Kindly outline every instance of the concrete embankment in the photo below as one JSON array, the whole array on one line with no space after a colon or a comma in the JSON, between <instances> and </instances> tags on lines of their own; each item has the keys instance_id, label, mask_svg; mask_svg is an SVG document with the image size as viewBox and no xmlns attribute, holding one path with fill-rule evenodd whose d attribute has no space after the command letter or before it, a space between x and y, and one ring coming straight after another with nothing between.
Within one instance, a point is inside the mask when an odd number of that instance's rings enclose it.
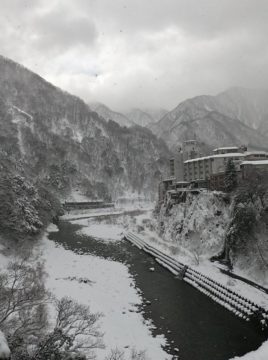
<instances>
[{"instance_id":1,"label":"concrete embankment","mask_svg":"<svg viewBox=\"0 0 268 360\"><path fill-rule=\"evenodd\" d=\"M213 300L232 312L237 316L256 325L264 331L268 332L268 311L252 301L242 296L224 285L188 266L161 252L150 245L133 233L125 233L125 238L138 247L155 258L158 263L159 263L181 279L211 298Z\"/></svg>"}]
</instances>

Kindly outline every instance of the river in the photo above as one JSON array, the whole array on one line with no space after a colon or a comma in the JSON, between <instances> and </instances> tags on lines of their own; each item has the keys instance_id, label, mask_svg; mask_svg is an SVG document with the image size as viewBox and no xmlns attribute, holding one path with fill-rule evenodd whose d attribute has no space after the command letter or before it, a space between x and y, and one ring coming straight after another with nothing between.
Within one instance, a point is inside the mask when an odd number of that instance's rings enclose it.
<instances>
[{"instance_id":1,"label":"river","mask_svg":"<svg viewBox=\"0 0 268 360\"><path fill-rule=\"evenodd\" d=\"M151 320L154 325L153 336L164 334L168 344L165 348L166 352L175 356L182 360L227 360L235 356L242 355L257 348L265 340L264 336L256 331L251 325L240 319L186 283L177 279L168 271L162 267L152 258L139 249L131 245L128 241L114 242L101 241L91 236L81 236L76 233L82 226L66 221L59 221L59 231L50 233L48 238L76 253L89 254L106 259L111 259L126 265L134 279L135 285L142 295L143 303L138 307L144 319ZM149 270L154 267L154 271Z\"/></svg>"}]
</instances>

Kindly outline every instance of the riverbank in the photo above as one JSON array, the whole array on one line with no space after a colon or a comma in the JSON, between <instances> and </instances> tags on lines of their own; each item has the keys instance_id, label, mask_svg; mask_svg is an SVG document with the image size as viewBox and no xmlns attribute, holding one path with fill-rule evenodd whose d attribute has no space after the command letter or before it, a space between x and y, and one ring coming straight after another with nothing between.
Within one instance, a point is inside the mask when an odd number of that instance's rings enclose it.
<instances>
[{"instance_id":1,"label":"riverbank","mask_svg":"<svg viewBox=\"0 0 268 360\"><path fill-rule=\"evenodd\" d=\"M176 243L164 241L153 229L151 222L152 220L152 212L147 212L137 217L135 222L130 221L129 223L125 224L125 231L131 231L138 234L145 242L166 254L183 263L190 266L194 269L201 272L206 275L235 291L242 296L247 298L256 303L260 306L268 310L268 294L242 281L229 276L221 272L222 266L216 262L212 262L208 259L192 252L188 251L187 249L176 246ZM245 276L241 271L240 275Z\"/></svg>"},{"instance_id":2,"label":"riverbank","mask_svg":"<svg viewBox=\"0 0 268 360\"><path fill-rule=\"evenodd\" d=\"M101 323L101 328L105 332L104 339L107 349L97 351L98 359L104 359L109 349L116 346L128 352L133 345L140 350L147 349L148 359L172 359L162 347L167 345L171 347L175 359L177 348L182 359L220 359L225 360L231 358L230 354L242 354L254 348L253 333L242 320L236 318L231 314L191 287L184 285L154 262L147 255L143 255L129 244L122 240L123 231L131 225L139 226L143 223L142 219L151 215L147 211L134 216L127 214L118 216L113 214L97 217L81 218L79 214L71 221L60 221L59 227L60 231L56 233L57 228L50 227L47 236L42 241L43 251L47 263L48 281L48 286L57 297L73 294L76 300L86 304L91 303L91 311L101 311L105 315ZM130 268L128 262L117 262L114 252L121 248L123 260L127 251L135 252L136 260L134 268ZM97 244L104 256L100 257L93 247ZM141 267L139 277L136 273L137 267ZM189 320L195 318L194 328ZM154 267L154 272L150 272L150 267ZM196 345L193 349L192 345L193 341ZM210 339L206 345L206 339Z\"/></svg>"},{"instance_id":3,"label":"riverbank","mask_svg":"<svg viewBox=\"0 0 268 360\"><path fill-rule=\"evenodd\" d=\"M202 258L185 249L181 249L181 251L172 243L168 243L158 236L157 232L152 230L152 223L151 225L152 214L149 212L138 216L135 221L131 221L127 224L125 224L125 231L136 231L138 234L145 242L177 260L191 266L196 270L199 271L213 279L228 287L232 290L256 303L263 308L268 309L268 294L258 289L239 280L222 273L220 264L212 263L206 259ZM268 341L265 341L260 348L241 357L235 357L231 360L266 360L268 357ZM239 275L245 276L241 271Z\"/></svg>"},{"instance_id":4,"label":"riverbank","mask_svg":"<svg viewBox=\"0 0 268 360\"><path fill-rule=\"evenodd\" d=\"M76 253L69 250L49 239L49 234L55 233L59 229L54 226L50 226L40 243L40 248L42 252L42 256L46 263L46 270L48 275L47 282L48 289L58 298L65 296L70 296L79 302L90 306L92 312L103 312L103 316L100 323L101 329L104 333L104 343L107 349L98 349L96 352L98 359L103 360L112 348L116 348L123 349L128 355L133 347L139 350L146 350L148 359L155 360L167 360L172 358L162 348L166 343L164 336L153 337L152 332L152 324L144 320L139 311L139 307L142 302L142 298L135 287L134 280L130 274L126 265L110 260L105 259L88 254ZM120 241L120 233L122 229L115 225L110 227L109 237L106 226L103 234L96 225L92 230L91 236L101 237L111 242L115 242ZM79 225L84 221L84 228L77 230L80 231L87 228L85 226L87 220L80 220L72 221L73 224Z\"/></svg>"}]
</instances>

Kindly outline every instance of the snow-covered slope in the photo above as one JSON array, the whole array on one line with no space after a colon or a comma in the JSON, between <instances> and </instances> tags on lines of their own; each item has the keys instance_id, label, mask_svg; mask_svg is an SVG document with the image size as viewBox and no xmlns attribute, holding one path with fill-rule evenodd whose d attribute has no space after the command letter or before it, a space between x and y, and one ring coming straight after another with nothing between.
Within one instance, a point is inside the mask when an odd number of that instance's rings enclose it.
<instances>
[{"instance_id":1,"label":"snow-covered slope","mask_svg":"<svg viewBox=\"0 0 268 360\"><path fill-rule=\"evenodd\" d=\"M140 110L142 109L135 108L128 112L126 115L131 121L140 126L146 127L150 124L152 124L160 120L168 111L164 109L157 109L159 108Z\"/></svg>"},{"instance_id":2,"label":"snow-covered slope","mask_svg":"<svg viewBox=\"0 0 268 360\"><path fill-rule=\"evenodd\" d=\"M163 117L160 121L154 124L150 124L149 128L158 136L161 137L172 147L176 146L185 140L195 138L209 146L240 144L245 144L253 148L268 148L268 137L266 136L268 128L268 91L257 91L235 88L215 96L199 96L185 101L181 103L174 109Z\"/></svg>"},{"instance_id":3,"label":"snow-covered slope","mask_svg":"<svg viewBox=\"0 0 268 360\"><path fill-rule=\"evenodd\" d=\"M167 109L161 108L146 108L144 111L151 116L154 120L154 122L156 122L163 118L169 111Z\"/></svg>"},{"instance_id":4,"label":"snow-covered slope","mask_svg":"<svg viewBox=\"0 0 268 360\"><path fill-rule=\"evenodd\" d=\"M139 109L135 108L136 109L133 109L125 115L131 120L131 121L140 126L146 127L149 123L153 123L154 122L154 118L146 112L143 111Z\"/></svg>"},{"instance_id":5,"label":"snow-covered slope","mask_svg":"<svg viewBox=\"0 0 268 360\"><path fill-rule=\"evenodd\" d=\"M122 114L123 113L116 112L110 109L110 108L103 104L99 103L93 103L95 104L90 104L90 108L94 111L96 112L103 118L107 121L112 120L119 124L120 126L124 126L128 127L136 125L135 124L135 122L131 121L128 117Z\"/></svg>"},{"instance_id":6,"label":"snow-covered slope","mask_svg":"<svg viewBox=\"0 0 268 360\"><path fill-rule=\"evenodd\" d=\"M138 127L121 127L114 121L107 122L80 99L61 90L13 61L0 57L0 148L7 154L14 156L18 161L22 161L23 167L30 177L43 180L48 188L52 187L57 193L64 197L75 189L90 198L104 198L108 199L124 193L126 190L145 193L149 196L154 196L162 171L164 174L168 162L169 152L163 141L159 141L149 130Z\"/></svg>"},{"instance_id":7,"label":"snow-covered slope","mask_svg":"<svg viewBox=\"0 0 268 360\"><path fill-rule=\"evenodd\" d=\"M234 87L219 94L215 97L214 106L215 110L217 108L226 115L240 120L247 125L255 129L258 129L265 124L268 125L268 89L251 89L238 87Z\"/></svg>"}]
</instances>

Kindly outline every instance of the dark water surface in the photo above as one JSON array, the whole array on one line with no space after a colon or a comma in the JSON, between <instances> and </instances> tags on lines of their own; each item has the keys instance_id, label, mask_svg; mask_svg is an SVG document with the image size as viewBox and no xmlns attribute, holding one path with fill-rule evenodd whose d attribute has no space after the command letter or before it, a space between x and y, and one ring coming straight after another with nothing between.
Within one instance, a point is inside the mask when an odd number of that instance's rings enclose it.
<instances>
[{"instance_id":1,"label":"dark water surface","mask_svg":"<svg viewBox=\"0 0 268 360\"><path fill-rule=\"evenodd\" d=\"M154 335L164 334L170 344L165 348L168 353L175 355L181 360L227 360L235 356L239 356L256 349L265 339L264 335L256 331L251 325L240 319L186 283L177 279L168 271L162 267L152 258L126 241L115 243L102 242L88 236L80 236L75 233L81 226L62 221L59 225L59 232L49 234L51 239L78 253L92 254L100 257L110 259L126 264L144 300L143 304L139 309L145 319L151 319L156 328L153 332ZM149 267L155 267L155 272L149 271ZM174 349L179 348L179 353Z\"/></svg>"}]
</instances>

